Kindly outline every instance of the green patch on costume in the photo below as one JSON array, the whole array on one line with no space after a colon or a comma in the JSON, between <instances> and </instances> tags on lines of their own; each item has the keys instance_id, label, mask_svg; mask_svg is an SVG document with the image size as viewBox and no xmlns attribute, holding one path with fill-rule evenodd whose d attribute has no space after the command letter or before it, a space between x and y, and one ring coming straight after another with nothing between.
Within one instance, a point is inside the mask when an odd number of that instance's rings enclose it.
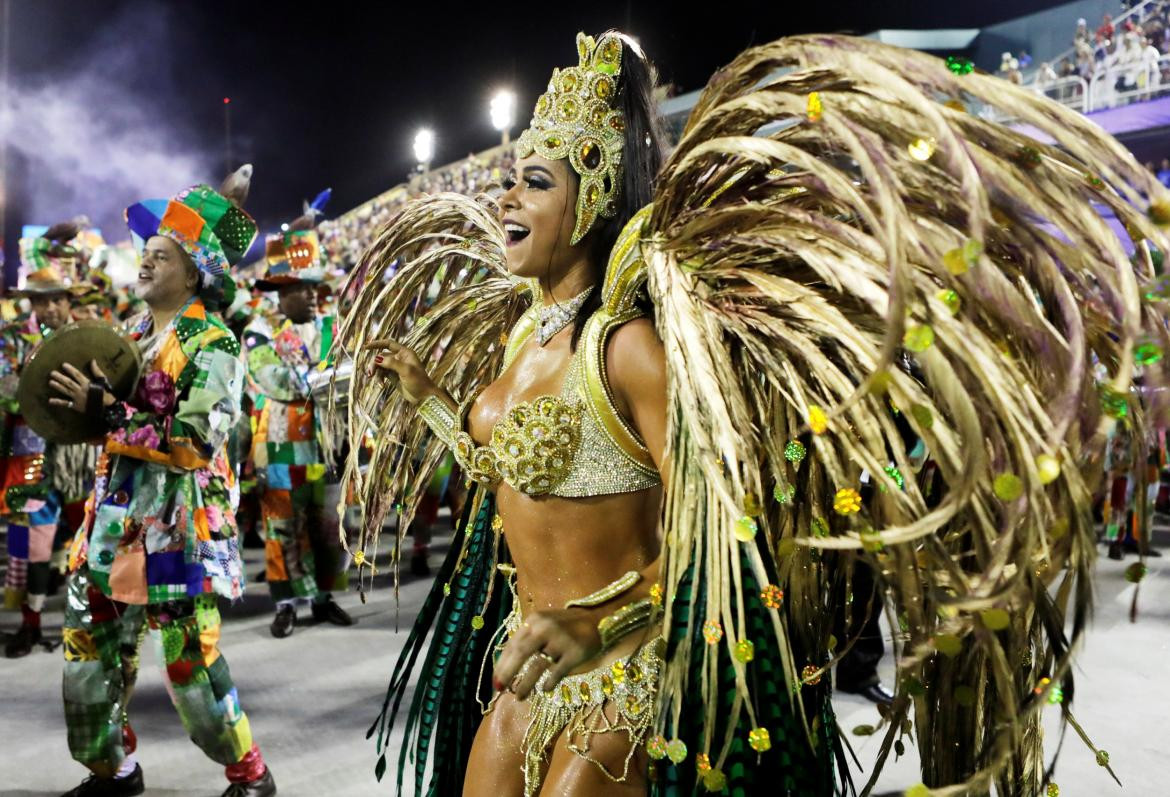
<instances>
[{"instance_id":1,"label":"green patch on costume","mask_svg":"<svg viewBox=\"0 0 1170 797\"><path fill-rule=\"evenodd\" d=\"M183 654L186 644L186 632L177 624L166 624L160 630L165 664L171 664L179 661Z\"/></svg>"}]
</instances>

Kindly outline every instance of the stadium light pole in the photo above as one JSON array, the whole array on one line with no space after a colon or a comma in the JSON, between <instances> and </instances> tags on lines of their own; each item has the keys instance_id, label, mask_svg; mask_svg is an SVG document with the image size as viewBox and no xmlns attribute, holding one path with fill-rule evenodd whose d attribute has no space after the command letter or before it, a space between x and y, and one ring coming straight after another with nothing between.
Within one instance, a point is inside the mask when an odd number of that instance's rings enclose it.
<instances>
[{"instance_id":1,"label":"stadium light pole","mask_svg":"<svg viewBox=\"0 0 1170 797\"><path fill-rule=\"evenodd\" d=\"M509 144L510 130L514 122L515 103L516 99L513 92L506 90L500 90L492 97L489 108L492 127L501 133L501 147Z\"/></svg>"},{"instance_id":2,"label":"stadium light pole","mask_svg":"<svg viewBox=\"0 0 1170 797\"><path fill-rule=\"evenodd\" d=\"M413 152L419 168L423 172L428 171L434 155L434 151L435 137L433 131L427 128L421 128L416 133L413 143Z\"/></svg>"}]
</instances>

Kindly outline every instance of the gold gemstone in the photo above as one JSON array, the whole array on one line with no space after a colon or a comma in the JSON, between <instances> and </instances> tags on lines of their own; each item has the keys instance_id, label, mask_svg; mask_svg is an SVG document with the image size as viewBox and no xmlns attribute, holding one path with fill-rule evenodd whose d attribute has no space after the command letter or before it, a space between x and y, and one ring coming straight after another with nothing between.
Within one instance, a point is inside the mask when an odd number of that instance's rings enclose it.
<instances>
[{"instance_id":1,"label":"gold gemstone","mask_svg":"<svg viewBox=\"0 0 1170 797\"><path fill-rule=\"evenodd\" d=\"M613 682L619 685L625 682L625 666L623 661L617 660L611 666L611 670L613 677Z\"/></svg>"},{"instance_id":2,"label":"gold gemstone","mask_svg":"<svg viewBox=\"0 0 1170 797\"><path fill-rule=\"evenodd\" d=\"M626 674L631 683L636 683L642 679L642 670L636 662L631 662L626 668Z\"/></svg>"},{"instance_id":3,"label":"gold gemstone","mask_svg":"<svg viewBox=\"0 0 1170 797\"><path fill-rule=\"evenodd\" d=\"M600 680L602 693L607 697L612 696L614 689L614 685L613 681L608 674L603 673Z\"/></svg>"},{"instance_id":4,"label":"gold gemstone","mask_svg":"<svg viewBox=\"0 0 1170 797\"><path fill-rule=\"evenodd\" d=\"M642 706L641 704L634 695L627 695L625 703L625 710L627 714L636 715L642 712Z\"/></svg>"},{"instance_id":5,"label":"gold gemstone","mask_svg":"<svg viewBox=\"0 0 1170 797\"><path fill-rule=\"evenodd\" d=\"M561 695L564 703L573 703L573 694L570 688L567 684L561 684Z\"/></svg>"},{"instance_id":6,"label":"gold gemstone","mask_svg":"<svg viewBox=\"0 0 1170 797\"><path fill-rule=\"evenodd\" d=\"M589 684L583 680L579 686L579 692L583 701L588 702L592 699L592 693Z\"/></svg>"}]
</instances>

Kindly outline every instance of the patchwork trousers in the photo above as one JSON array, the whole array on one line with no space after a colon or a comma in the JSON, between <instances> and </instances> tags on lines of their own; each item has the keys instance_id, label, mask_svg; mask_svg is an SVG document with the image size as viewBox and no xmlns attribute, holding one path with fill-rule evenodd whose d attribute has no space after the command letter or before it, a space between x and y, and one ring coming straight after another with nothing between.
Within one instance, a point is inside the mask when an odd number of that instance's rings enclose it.
<instances>
[{"instance_id":1,"label":"patchwork trousers","mask_svg":"<svg viewBox=\"0 0 1170 797\"><path fill-rule=\"evenodd\" d=\"M35 611L42 611L49 582L50 564L61 515L62 505L60 495L54 491L50 491L42 506L31 512L21 512L9 516L7 540L8 552L8 564L6 573L4 607L15 609L26 603Z\"/></svg>"},{"instance_id":2,"label":"patchwork trousers","mask_svg":"<svg viewBox=\"0 0 1170 797\"><path fill-rule=\"evenodd\" d=\"M128 706L136 681L141 643L149 636L169 694L187 734L208 757L224 766L229 782L246 782L262 777L266 766L252 737L248 719L241 706L226 661L218 649L221 621L215 594L143 606L112 601L90 582L87 567L83 566L69 577L63 637L65 661L63 691L69 747L73 758L101 777L112 776L137 744L129 722Z\"/></svg>"},{"instance_id":3,"label":"patchwork trousers","mask_svg":"<svg viewBox=\"0 0 1170 797\"><path fill-rule=\"evenodd\" d=\"M344 563L339 537L340 523L335 510L338 494L336 485L328 484L322 479L315 479L286 490L267 486L261 495L261 512L264 530L266 553L266 579L273 601L280 601L295 598L311 598L345 588Z\"/></svg>"}]
</instances>

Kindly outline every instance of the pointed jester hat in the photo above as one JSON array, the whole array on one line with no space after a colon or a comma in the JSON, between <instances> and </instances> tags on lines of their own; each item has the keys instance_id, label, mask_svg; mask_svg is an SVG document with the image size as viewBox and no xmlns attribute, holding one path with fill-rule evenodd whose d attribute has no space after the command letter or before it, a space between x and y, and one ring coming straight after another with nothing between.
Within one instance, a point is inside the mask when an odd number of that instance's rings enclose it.
<instances>
[{"instance_id":1,"label":"pointed jester hat","mask_svg":"<svg viewBox=\"0 0 1170 797\"><path fill-rule=\"evenodd\" d=\"M252 173L252 166L248 163L228 177L219 192L204 184L194 186L169 199L147 199L126 208L125 216L137 250L141 252L149 238L156 235L167 237L180 246L193 260L200 274L199 297L213 310L230 305L237 289L229 270L241 260L256 238L258 230L255 220L240 207L246 197Z\"/></svg>"}]
</instances>

